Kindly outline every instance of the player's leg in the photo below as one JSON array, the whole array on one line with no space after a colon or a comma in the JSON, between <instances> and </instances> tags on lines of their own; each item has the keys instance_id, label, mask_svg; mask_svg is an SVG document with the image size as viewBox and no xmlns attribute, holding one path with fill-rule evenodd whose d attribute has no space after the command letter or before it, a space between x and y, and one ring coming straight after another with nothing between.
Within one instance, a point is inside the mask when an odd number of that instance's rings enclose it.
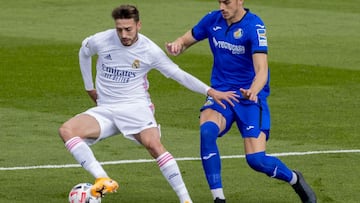
<instances>
[{"instance_id":1,"label":"player's leg","mask_svg":"<svg viewBox=\"0 0 360 203\"><path fill-rule=\"evenodd\" d=\"M265 174L270 177L285 181L294 186L301 184L301 187L294 188L299 195L303 202L310 202L308 203L316 202L316 198L314 193L302 177L300 173L296 173L288 168L281 160L276 157L266 155L266 145L269 134L269 130L263 130L265 129L269 129L270 125L270 117L266 103L254 104L252 105L246 102L246 105L240 105L237 109L240 116L240 120L238 120L238 125L244 139L245 153L247 162L252 169Z\"/></svg>"},{"instance_id":2,"label":"player's leg","mask_svg":"<svg viewBox=\"0 0 360 203\"><path fill-rule=\"evenodd\" d=\"M225 198L223 190L221 174L221 162L220 155L216 141L220 133L224 131L226 123L225 119L219 112L214 110L209 107L201 112L200 119L200 152L202 163L203 168L206 178L215 202L225 202Z\"/></svg>"},{"instance_id":3,"label":"player's leg","mask_svg":"<svg viewBox=\"0 0 360 203\"><path fill-rule=\"evenodd\" d=\"M264 173L269 176L272 177L289 182L293 180L293 172L289 169L279 159L275 157L267 156L265 152L266 150L266 143L269 136L270 120L270 116L267 105L265 100L258 99L257 103L247 100L242 100L234 107L237 117L236 121L239 129L244 139L244 144L247 163L248 163L250 167L257 171Z\"/></svg>"},{"instance_id":4,"label":"player's leg","mask_svg":"<svg viewBox=\"0 0 360 203\"><path fill-rule=\"evenodd\" d=\"M114 192L118 188L118 184L114 181L110 179L100 164L96 159L92 151L88 145L84 140L95 140L99 137L100 133L100 126L98 122L94 117L87 114L81 114L72 118L64 123L59 129L59 134L65 144L65 146L82 167L92 174L96 179L96 181L91 191L93 196L101 196L108 192Z\"/></svg>"},{"instance_id":5,"label":"player's leg","mask_svg":"<svg viewBox=\"0 0 360 203\"><path fill-rule=\"evenodd\" d=\"M180 199L180 203L192 203L190 196L184 182L179 168L176 161L173 157L170 152L168 152L162 144L160 140L160 132L159 128L155 127L145 129L138 134L134 135L135 139L145 147L153 158L155 158L159 167L161 172Z\"/></svg>"},{"instance_id":6,"label":"player's leg","mask_svg":"<svg viewBox=\"0 0 360 203\"><path fill-rule=\"evenodd\" d=\"M246 159L250 167L257 171L265 174L270 177L285 181L289 183L294 189L304 203L316 203L316 196L310 186L308 185L300 172L290 170L281 160L276 157L266 155L265 150L266 136L262 131L259 138L244 138L245 147Z\"/></svg>"},{"instance_id":7,"label":"player's leg","mask_svg":"<svg viewBox=\"0 0 360 203\"><path fill-rule=\"evenodd\" d=\"M266 149L266 136L264 132L261 132L258 138L248 137L244 138L244 142L246 158L247 162L251 168L259 172L264 173L270 177L276 178L288 182L290 182L293 178L296 179L293 175L292 171L276 157L266 155L265 151ZM293 180L294 182L297 180Z\"/></svg>"},{"instance_id":8,"label":"player's leg","mask_svg":"<svg viewBox=\"0 0 360 203\"><path fill-rule=\"evenodd\" d=\"M95 118L89 115L85 114L81 114L74 117L64 123L59 129L59 135L64 140L65 146L83 168L90 172L95 178L104 177L108 176L95 158L94 154L90 148L84 140L84 139L91 138L95 139L99 136L100 128L98 123Z\"/></svg>"}]
</instances>

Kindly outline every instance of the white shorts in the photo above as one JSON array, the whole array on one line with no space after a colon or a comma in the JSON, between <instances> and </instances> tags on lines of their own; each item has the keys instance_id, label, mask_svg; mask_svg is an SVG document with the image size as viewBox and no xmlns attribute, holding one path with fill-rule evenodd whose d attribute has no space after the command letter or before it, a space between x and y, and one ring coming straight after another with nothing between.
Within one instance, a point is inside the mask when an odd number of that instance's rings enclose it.
<instances>
[{"instance_id":1,"label":"white shorts","mask_svg":"<svg viewBox=\"0 0 360 203\"><path fill-rule=\"evenodd\" d=\"M142 102L141 102L139 103L119 104L115 106L98 106L91 108L83 113L93 116L97 120L100 126L100 134L98 139L88 139L84 141L89 145L92 145L99 141L120 133L123 134L124 137L137 142L133 135L137 134L146 129L153 127L157 127L157 123L154 117L154 105Z\"/></svg>"}]
</instances>

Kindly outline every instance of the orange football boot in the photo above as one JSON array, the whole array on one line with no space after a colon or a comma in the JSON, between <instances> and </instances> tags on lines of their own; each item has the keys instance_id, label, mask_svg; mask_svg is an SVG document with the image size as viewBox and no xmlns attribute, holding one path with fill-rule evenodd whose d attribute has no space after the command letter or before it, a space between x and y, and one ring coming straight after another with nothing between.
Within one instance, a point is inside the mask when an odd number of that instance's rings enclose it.
<instances>
[{"instance_id":1,"label":"orange football boot","mask_svg":"<svg viewBox=\"0 0 360 203\"><path fill-rule=\"evenodd\" d=\"M104 178L97 178L95 181L95 182L91 188L91 195L95 197L102 197L107 193L111 193L116 192L116 191L119 187L118 183L110 178L106 177Z\"/></svg>"}]
</instances>

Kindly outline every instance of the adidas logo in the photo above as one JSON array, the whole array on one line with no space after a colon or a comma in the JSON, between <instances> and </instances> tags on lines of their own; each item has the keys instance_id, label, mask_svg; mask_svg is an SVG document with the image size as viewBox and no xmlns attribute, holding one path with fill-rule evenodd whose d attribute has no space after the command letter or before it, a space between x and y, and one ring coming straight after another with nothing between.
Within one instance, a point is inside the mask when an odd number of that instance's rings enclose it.
<instances>
[{"instance_id":1,"label":"adidas logo","mask_svg":"<svg viewBox=\"0 0 360 203\"><path fill-rule=\"evenodd\" d=\"M104 58L108 60L112 60L112 58L110 54L109 54L104 57Z\"/></svg>"}]
</instances>

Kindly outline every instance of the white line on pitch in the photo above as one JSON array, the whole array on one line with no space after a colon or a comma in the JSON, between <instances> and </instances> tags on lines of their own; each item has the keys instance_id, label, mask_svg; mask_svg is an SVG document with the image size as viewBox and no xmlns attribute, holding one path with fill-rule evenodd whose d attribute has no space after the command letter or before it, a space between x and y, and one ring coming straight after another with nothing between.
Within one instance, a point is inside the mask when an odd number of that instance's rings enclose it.
<instances>
[{"instance_id":1,"label":"white line on pitch","mask_svg":"<svg viewBox=\"0 0 360 203\"><path fill-rule=\"evenodd\" d=\"M299 156L315 154L326 154L347 153L360 153L360 149L353 149L349 150L338 150L318 151L296 152L273 153L267 155L276 156ZM48 169L69 168L73 168L82 167L78 164L67 164L65 165L47 165L31 166L9 167L0 167L0 171L22 170L37 169ZM103 165L115 165L119 164L140 163L155 162L155 160L153 159L139 159L137 160L123 160L113 161L99 162ZM200 160L200 158L194 157L184 157L182 158L174 158L178 161L183 161ZM245 155L229 155L227 156L221 156L221 159L245 158Z\"/></svg>"}]
</instances>

